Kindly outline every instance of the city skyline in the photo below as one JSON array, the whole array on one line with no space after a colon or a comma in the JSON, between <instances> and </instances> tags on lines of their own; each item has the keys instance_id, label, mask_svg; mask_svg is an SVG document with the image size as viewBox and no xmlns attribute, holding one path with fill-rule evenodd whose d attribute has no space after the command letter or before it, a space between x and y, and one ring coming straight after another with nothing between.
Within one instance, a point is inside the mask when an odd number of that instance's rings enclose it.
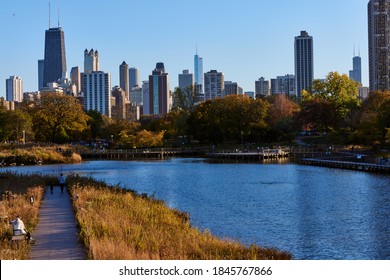
<instances>
[{"instance_id":1,"label":"city skyline","mask_svg":"<svg viewBox=\"0 0 390 280\"><path fill-rule=\"evenodd\" d=\"M155 9L149 11L147 3L117 0L112 3L102 3L88 0L80 2L70 0L61 5L61 27L65 33L68 70L76 66L83 68L83 50L88 49L98 49L103 58L101 67L102 71L111 73L113 86L119 84L118 66L125 60L130 67L140 68L141 81L146 80L157 62L164 62L166 68L171 77L171 90L178 85L178 74L187 69L194 73L193 58L198 45L198 53L203 59L203 69L204 73L214 69L223 72L226 79L235 81L247 91L255 91L255 81L262 77L269 80L278 76L294 73L294 38L300 31L305 30L314 38L314 78L324 78L329 72L334 71L347 74L352 67L353 47L360 47L362 59L363 85L368 86L367 0L328 1L324 3L302 0L291 3L287 0L281 8L274 3L248 0L244 3L225 3L221 1L189 3L174 0L167 4L153 1ZM11 1L4 3L0 15L2 22L0 29L7 43L0 46L0 77L3 81L4 86L0 86L0 96L5 97L5 79L13 75L23 78L25 91L36 91L38 82L37 63L44 56L44 35L49 26L48 1L40 0L32 2L21 0L16 3ZM155 19L164 14L164 29L155 33ZM235 21L211 12L219 7L221 14L239 13ZM57 21L57 1L52 1L52 28ZM188 20L190 12L202 14L198 22ZM214 23L219 23L219 32L215 33ZM123 29L124 24L129 27L133 23L137 26ZM199 11L198 6L205 7ZM268 13L260 12L267 9Z\"/></svg>"}]
</instances>

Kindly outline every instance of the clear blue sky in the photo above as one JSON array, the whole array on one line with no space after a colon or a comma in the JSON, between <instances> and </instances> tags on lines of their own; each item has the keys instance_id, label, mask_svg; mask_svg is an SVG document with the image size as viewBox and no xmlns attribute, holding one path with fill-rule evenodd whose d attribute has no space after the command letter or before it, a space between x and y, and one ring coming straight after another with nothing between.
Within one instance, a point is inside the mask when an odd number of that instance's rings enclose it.
<instances>
[{"instance_id":1,"label":"clear blue sky","mask_svg":"<svg viewBox=\"0 0 390 280\"><path fill-rule=\"evenodd\" d=\"M192 1L174 0L109 0L61 0L61 25L65 33L65 37L68 73L73 66L80 66L83 70L83 50L93 48L99 50L101 70L112 74L112 86L119 84L119 66L124 60L132 67L138 67L141 72L141 79L145 81L155 67L156 62L163 61L170 76L171 88L177 86L177 75L184 69L190 69L193 73L193 57L197 43L199 55L204 58L204 72L214 69L225 73L225 80L237 81L246 91L254 91L254 81L262 76L268 79L287 74L294 74L294 37L304 30L314 37L314 56L315 78L324 78L329 71L337 71L345 74L351 69L354 46L357 54L359 46L362 59L363 77L363 84L368 86L367 8L368 0L330 0L324 1L302 0L282 0L278 1L252 0L231 1L221 0L196 0ZM37 60L44 58L44 39L45 31L48 27L48 0L1 0L0 19L0 96L5 96L5 79L12 75L21 76L24 82L24 91L37 91ZM57 27L58 0L51 0L52 26Z\"/></svg>"}]
</instances>

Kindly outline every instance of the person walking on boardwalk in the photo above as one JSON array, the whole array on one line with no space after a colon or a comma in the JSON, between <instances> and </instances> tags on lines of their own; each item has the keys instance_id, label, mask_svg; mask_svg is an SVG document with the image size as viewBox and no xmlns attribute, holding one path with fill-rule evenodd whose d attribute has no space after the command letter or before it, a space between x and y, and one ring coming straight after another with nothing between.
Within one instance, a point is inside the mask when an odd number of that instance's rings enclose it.
<instances>
[{"instance_id":1,"label":"person walking on boardwalk","mask_svg":"<svg viewBox=\"0 0 390 280\"><path fill-rule=\"evenodd\" d=\"M65 185L65 178L61 172L59 179L59 184L61 189L61 193L63 193Z\"/></svg>"}]
</instances>

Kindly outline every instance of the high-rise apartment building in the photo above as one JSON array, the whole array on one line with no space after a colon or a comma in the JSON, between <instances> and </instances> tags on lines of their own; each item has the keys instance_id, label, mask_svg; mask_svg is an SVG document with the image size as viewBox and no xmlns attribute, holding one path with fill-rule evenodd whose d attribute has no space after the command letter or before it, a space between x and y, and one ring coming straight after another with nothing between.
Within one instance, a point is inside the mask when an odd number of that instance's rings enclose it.
<instances>
[{"instance_id":1,"label":"high-rise apartment building","mask_svg":"<svg viewBox=\"0 0 390 280\"><path fill-rule=\"evenodd\" d=\"M295 37L295 69L296 89L296 93L299 101L301 98L301 94L302 90L307 90L312 85L314 77L314 69L313 46L313 37L309 35L306 31L301 31L300 36Z\"/></svg>"},{"instance_id":2,"label":"high-rise apartment building","mask_svg":"<svg viewBox=\"0 0 390 280\"><path fill-rule=\"evenodd\" d=\"M105 73L101 71L94 71L94 72L83 74L84 104L84 109L87 111L91 110L95 110L106 116L111 117L111 78L110 73Z\"/></svg>"},{"instance_id":3,"label":"high-rise apartment building","mask_svg":"<svg viewBox=\"0 0 390 280\"><path fill-rule=\"evenodd\" d=\"M170 92L169 79L169 75L165 71L164 63L161 62L156 64L156 68L149 77L149 113L152 115L162 115L166 114L170 111L172 104L172 98Z\"/></svg>"},{"instance_id":4,"label":"high-rise apartment building","mask_svg":"<svg viewBox=\"0 0 390 280\"><path fill-rule=\"evenodd\" d=\"M296 95L295 85L296 81L295 76L291 74L288 74L284 76L277 76L276 79L271 79L271 93L272 95L277 94L282 94L289 95L291 96Z\"/></svg>"},{"instance_id":5,"label":"high-rise apartment building","mask_svg":"<svg viewBox=\"0 0 390 280\"><path fill-rule=\"evenodd\" d=\"M67 69L66 64L65 45L64 32L61 27L56 28L49 28L45 33L45 47L44 64L43 87L46 87L48 83L56 82L60 79L65 77Z\"/></svg>"},{"instance_id":6,"label":"high-rise apartment building","mask_svg":"<svg viewBox=\"0 0 390 280\"><path fill-rule=\"evenodd\" d=\"M41 90L45 87L43 79L44 75L44 59L40 59L39 61L38 59L38 88L39 92Z\"/></svg>"},{"instance_id":7,"label":"high-rise apartment building","mask_svg":"<svg viewBox=\"0 0 390 280\"><path fill-rule=\"evenodd\" d=\"M264 79L266 78L262 77L255 81L255 92L256 96L263 96L263 97L271 95L270 94L270 81Z\"/></svg>"},{"instance_id":8,"label":"high-rise apartment building","mask_svg":"<svg viewBox=\"0 0 390 280\"><path fill-rule=\"evenodd\" d=\"M178 85L180 89L184 89L188 87L193 87L194 85L194 75L187 70L183 70L182 74L180 74L178 75L179 85Z\"/></svg>"},{"instance_id":9,"label":"high-rise apartment building","mask_svg":"<svg viewBox=\"0 0 390 280\"><path fill-rule=\"evenodd\" d=\"M133 67L129 69L129 82L130 90L135 87L139 87L141 86L140 79L140 73L139 69Z\"/></svg>"},{"instance_id":10,"label":"high-rise apartment building","mask_svg":"<svg viewBox=\"0 0 390 280\"><path fill-rule=\"evenodd\" d=\"M10 76L10 78L6 80L6 100L9 101L22 102L23 100L23 82L21 78L17 76Z\"/></svg>"},{"instance_id":11,"label":"high-rise apartment building","mask_svg":"<svg viewBox=\"0 0 390 280\"><path fill-rule=\"evenodd\" d=\"M130 95L129 75L129 67L124 60L121 65L119 67L120 85L120 86L125 92L127 98L129 99Z\"/></svg>"},{"instance_id":12,"label":"high-rise apartment building","mask_svg":"<svg viewBox=\"0 0 390 280\"><path fill-rule=\"evenodd\" d=\"M224 84L224 96L231 95L235 95L242 94L242 89L238 84L237 82L227 81L225 81Z\"/></svg>"},{"instance_id":13,"label":"high-rise apartment building","mask_svg":"<svg viewBox=\"0 0 390 280\"><path fill-rule=\"evenodd\" d=\"M97 50L95 52L92 48L89 52L87 49L85 49L84 54L84 74L88 74L92 72L95 72L100 71L99 56L99 54Z\"/></svg>"},{"instance_id":14,"label":"high-rise apartment building","mask_svg":"<svg viewBox=\"0 0 390 280\"><path fill-rule=\"evenodd\" d=\"M194 79L195 85L198 90L199 94L202 94L204 91L204 83L203 64L203 58L199 56L197 52L196 53L194 56Z\"/></svg>"},{"instance_id":15,"label":"high-rise apartment building","mask_svg":"<svg viewBox=\"0 0 390 280\"><path fill-rule=\"evenodd\" d=\"M370 89L371 91L384 90L390 90L390 50L389 46L390 42L390 0L370 0L368 4L368 32L369 54L369 77Z\"/></svg>"},{"instance_id":16,"label":"high-rise apartment building","mask_svg":"<svg viewBox=\"0 0 390 280\"><path fill-rule=\"evenodd\" d=\"M205 100L211 100L224 97L225 88L224 78L224 74L221 72L216 71L218 70L212 70L204 74L204 92Z\"/></svg>"}]
</instances>

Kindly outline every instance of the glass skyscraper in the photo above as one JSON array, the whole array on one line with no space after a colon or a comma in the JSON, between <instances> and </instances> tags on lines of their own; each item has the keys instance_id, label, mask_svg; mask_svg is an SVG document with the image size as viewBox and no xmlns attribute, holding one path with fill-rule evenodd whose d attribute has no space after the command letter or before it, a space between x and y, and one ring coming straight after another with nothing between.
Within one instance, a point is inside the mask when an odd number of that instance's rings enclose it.
<instances>
[{"instance_id":1,"label":"glass skyscraper","mask_svg":"<svg viewBox=\"0 0 390 280\"><path fill-rule=\"evenodd\" d=\"M56 28L49 28L45 33L45 46L44 65L43 86L46 87L48 83L55 82L65 76L67 70L66 63L65 48L64 33L61 27Z\"/></svg>"},{"instance_id":2,"label":"glass skyscraper","mask_svg":"<svg viewBox=\"0 0 390 280\"><path fill-rule=\"evenodd\" d=\"M194 78L195 85L197 85L200 92L201 93L203 93L204 89L204 83L203 64L203 58L202 58L196 53L194 57Z\"/></svg>"}]
</instances>

